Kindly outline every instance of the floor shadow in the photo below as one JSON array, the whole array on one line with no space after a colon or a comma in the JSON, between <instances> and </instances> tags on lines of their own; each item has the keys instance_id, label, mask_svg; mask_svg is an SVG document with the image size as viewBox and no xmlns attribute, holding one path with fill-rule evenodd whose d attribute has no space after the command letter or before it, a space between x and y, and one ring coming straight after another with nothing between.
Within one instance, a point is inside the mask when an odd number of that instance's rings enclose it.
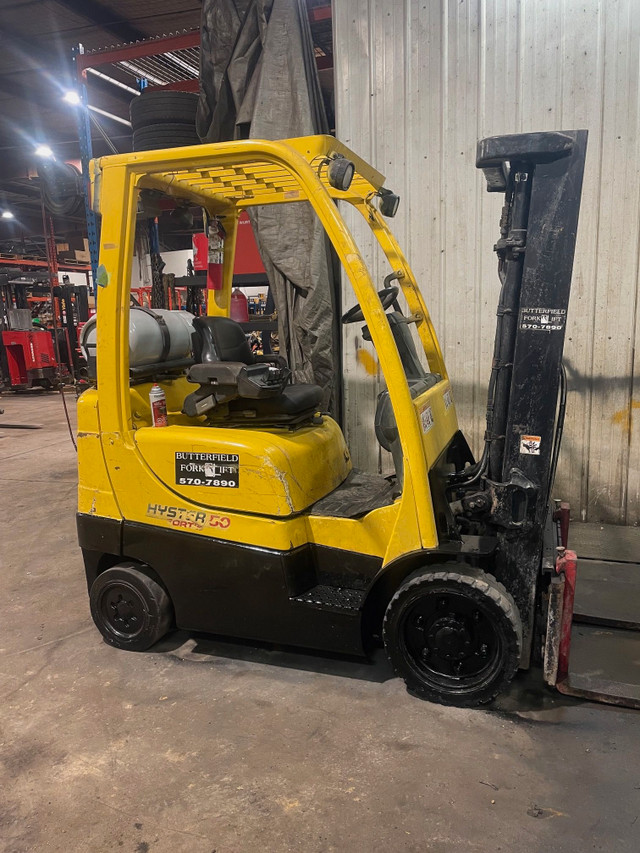
<instances>
[{"instance_id":1,"label":"floor shadow","mask_svg":"<svg viewBox=\"0 0 640 853\"><path fill-rule=\"evenodd\" d=\"M544 683L542 671L539 667L533 667L529 670L519 672L506 690L487 706L487 710L506 717L547 724L557 724L563 722L566 710L583 704L583 700L564 695Z\"/></svg>"},{"instance_id":2,"label":"floor shadow","mask_svg":"<svg viewBox=\"0 0 640 853\"><path fill-rule=\"evenodd\" d=\"M174 657L183 662L216 666L231 661L252 663L359 680L381 684L395 677L383 648L374 648L368 658L364 658L291 648L268 643L261 643L176 630L153 647L150 652ZM541 669L534 668L518 673L506 691L482 709L508 718L549 724L563 722L565 709L580 705L583 701L565 696L544 684Z\"/></svg>"},{"instance_id":3,"label":"floor shadow","mask_svg":"<svg viewBox=\"0 0 640 853\"><path fill-rule=\"evenodd\" d=\"M274 644L223 638L206 634L192 633L178 630L166 637L153 647L152 652L171 656L186 662L216 665L221 660L233 660L260 664L380 683L395 677L382 648L374 649L368 658L334 654L310 650L295 649Z\"/></svg>"}]
</instances>

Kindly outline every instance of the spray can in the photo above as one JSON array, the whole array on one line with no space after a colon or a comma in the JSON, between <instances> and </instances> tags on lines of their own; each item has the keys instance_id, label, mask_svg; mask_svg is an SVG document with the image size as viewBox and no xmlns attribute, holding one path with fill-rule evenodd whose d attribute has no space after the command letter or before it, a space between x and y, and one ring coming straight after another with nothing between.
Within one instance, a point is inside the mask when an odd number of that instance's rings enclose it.
<instances>
[{"instance_id":1,"label":"spray can","mask_svg":"<svg viewBox=\"0 0 640 853\"><path fill-rule=\"evenodd\" d=\"M151 389L149 395L152 420L153 427L164 427L168 426L168 422L166 400L165 392L158 384L154 384Z\"/></svg>"}]
</instances>

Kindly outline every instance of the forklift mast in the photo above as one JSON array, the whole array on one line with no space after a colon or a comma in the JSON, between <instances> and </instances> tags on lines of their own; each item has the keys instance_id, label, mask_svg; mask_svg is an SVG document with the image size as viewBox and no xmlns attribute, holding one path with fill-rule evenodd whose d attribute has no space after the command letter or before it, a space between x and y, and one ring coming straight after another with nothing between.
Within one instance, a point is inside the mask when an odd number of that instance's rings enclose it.
<instances>
[{"instance_id":1,"label":"forklift mast","mask_svg":"<svg viewBox=\"0 0 640 853\"><path fill-rule=\"evenodd\" d=\"M550 531L549 504L559 450L566 393L566 383L562 361L588 131L580 130L491 137L478 142L476 166L484 171L489 192L505 192L505 201L500 224L500 238L495 246L502 285L497 314L496 335L488 397L485 449L479 466L483 469L491 523L496 527L498 572L517 602L523 621L523 658L529 658L537 585L545 543L545 530Z\"/></svg>"}]
</instances>

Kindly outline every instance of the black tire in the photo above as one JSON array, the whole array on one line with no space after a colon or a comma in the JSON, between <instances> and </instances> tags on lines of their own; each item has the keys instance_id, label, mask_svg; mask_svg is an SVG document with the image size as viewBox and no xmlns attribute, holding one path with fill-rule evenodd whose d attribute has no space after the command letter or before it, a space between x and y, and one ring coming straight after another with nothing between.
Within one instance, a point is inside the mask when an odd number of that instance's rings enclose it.
<instances>
[{"instance_id":1,"label":"black tire","mask_svg":"<svg viewBox=\"0 0 640 853\"><path fill-rule=\"evenodd\" d=\"M171 627L173 619L173 610L168 594L156 581L149 577L133 564L124 564L108 569L100 574L92 584L90 592L90 607L93 620L107 643L121 649L136 651L143 651L151 647L163 637Z\"/></svg>"},{"instance_id":2,"label":"black tire","mask_svg":"<svg viewBox=\"0 0 640 853\"><path fill-rule=\"evenodd\" d=\"M522 625L515 602L503 586L492 576L477 569L452 564L419 571L408 577L398 589L388 604L383 623L383 638L386 651L394 671L405 680L408 690L418 697L443 704L467 707L488 703L508 685L518 669L522 642Z\"/></svg>"},{"instance_id":3,"label":"black tire","mask_svg":"<svg viewBox=\"0 0 640 853\"><path fill-rule=\"evenodd\" d=\"M43 200L46 208L55 215L62 216L72 216L80 212L80 208L84 209L84 193L80 171L71 163L57 163L54 168L50 166L42 166L39 170Z\"/></svg>"},{"instance_id":4,"label":"black tire","mask_svg":"<svg viewBox=\"0 0 640 853\"><path fill-rule=\"evenodd\" d=\"M168 123L179 123L195 126L198 98L198 94L189 92L167 91L145 92L130 102L130 120L134 131L152 125Z\"/></svg>"},{"instance_id":5,"label":"black tire","mask_svg":"<svg viewBox=\"0 0 640 853\"><path fill-rule=\"evenodd\" d=\"M170 123L159 125L153 125L133 132L133 147L134 151L150 150L200 144L195 128L180 124Z\"/></svg>"}]
</instances>

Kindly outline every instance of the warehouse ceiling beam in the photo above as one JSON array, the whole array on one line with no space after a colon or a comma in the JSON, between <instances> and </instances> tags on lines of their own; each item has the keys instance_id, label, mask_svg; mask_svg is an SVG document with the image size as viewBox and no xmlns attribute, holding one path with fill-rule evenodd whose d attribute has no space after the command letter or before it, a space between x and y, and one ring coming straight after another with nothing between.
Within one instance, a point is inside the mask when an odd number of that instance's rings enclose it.
<instances>
[{"instance_id":1,"label":"warehouse ceiling beam","mask_svg":"<svg viewBox=\"0 0 640 853\"><path fill-rule=\"evenodd\" d=\"M88 3L84 0L57 0L58 4L63 6L75 14L87 20L124 41L138 41L147 38L148 34L144 32L119 15L110 7L106 4L101 2L95 2Z\"/></svg>"},{"instance_id":2,"label":"warehouse ceiling beam","mask_svg":"<svg viewBox=\"0 0 640 853\"><path fill-rule=\"evenodd\" d=\"M200 47L200 33L198 29L189 32L168 36L146 39L143 43L123 45L108 49L85 53L77 56L76 62L79 73L90 66L96 66L111 63L118 63L124 61L129 61L150 56L162 55L172 51L182 50L187 48Z\"/></svg>"}]
</instances>

